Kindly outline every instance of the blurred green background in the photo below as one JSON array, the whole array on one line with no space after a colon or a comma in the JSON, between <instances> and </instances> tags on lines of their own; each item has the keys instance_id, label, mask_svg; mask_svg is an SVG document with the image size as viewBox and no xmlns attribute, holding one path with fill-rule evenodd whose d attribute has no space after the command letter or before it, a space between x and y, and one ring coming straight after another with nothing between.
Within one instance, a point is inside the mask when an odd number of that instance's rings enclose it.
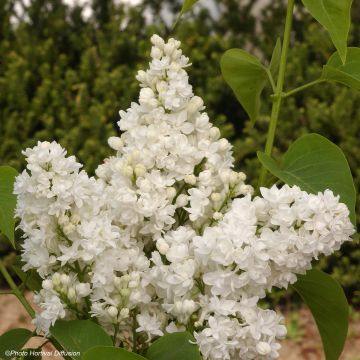
<instances>
[{"instance_id":1,"label":"blurred green background","mask_svg":"<svg viewBox=\"0 0 360 360\"><path fill-rule=\"evenodd\" d=\"M118 133L117 123L119 109L126 109L137 97L139 89L135 76L138 69L145 68L149 59L150 37L154 32L166 37L172 36L182 41L184 51L194 65L189 70L195 93L203 98L212 121L233 144L237 168L248 174L249 182L256 184L260 167L255 153L263 148L269 120L270 104L270 91L266 92L259 121L252 127L245 113L223 80L220 72L219 61L223 52L232 47L243 47L261 57L265 63L269 59L277 37L282 33L285 8L282 0L274 0L266 7L256 11L260 1L230 0L217 1L202 0L193 12L183 18L173 31L173 22L180 9L180 0L145 0L138 6L128 7L110 0L91 0L84 16L82 6L65 5L61 0L0 0L0 164L7 164L21 170L25 167L21 150L34 144L39 140L56 140L79 159L90 173L110 152L107 143L107 138ZM280 157L292 141L307 132L315 132L323 135L339 145L347 156L358 190L360 186L360 93L342 86L333 84L322 84L285 101L281 112L274 152L274 157ZM322 66L334 51L328 35L302 8L297 7L285 86L290 89L315 79L320 75ZM360 306L360 248L357 240L343 246L342 250L329 258L320 260L320 266L333 274L345 288L349 301L356 306ZM360 46L360 1L353 4L353 23L350 36L350 44ZM0 257L10 252L10 248L5 240L0 238ZM271 298L275 302L280 300L280 292Z\"/></svg>"}]
</instances>

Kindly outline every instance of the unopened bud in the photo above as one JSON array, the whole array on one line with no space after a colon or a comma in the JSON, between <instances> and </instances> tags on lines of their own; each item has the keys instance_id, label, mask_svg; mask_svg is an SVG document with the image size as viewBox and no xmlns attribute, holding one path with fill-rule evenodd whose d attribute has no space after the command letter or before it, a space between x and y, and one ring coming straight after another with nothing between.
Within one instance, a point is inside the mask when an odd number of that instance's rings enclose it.
<instances>
[{"instance_id":1,"label":"unopened bud","mask_svg":"<svg viewBox=\"0 0 360 360\"><path fill-rule=\"evenodd\" d=\"M167 197L171 200L175 197L177 192L175 188L173 187L169 187L166 189L167 193Z\"/></svg>"},{"instance_id":2,"label":"unopened bud","mask_svg":"<svg viewBox=\"0 0 360 360\"><path fill-rule=\"evenodd\" d=\"M198 96L194 96L190 101L187 106L187 110L189 114L190 115L191 115L203 109L204 104L203 100L199 97Z\"/></svg>"},{"instance_id":3,"label":"unopened bud","mask_svg":"<svg viewBox=\"0 0 360 360\"><path fill-rule=\"evenodd\" d=\"M107 308L107 311L110 316L110 317L115 318L116 318L118 314L118 310L115 306L111 306Z\"/></svg>"},{"instance_id":4,"label":"unopened bud","mask_svg":"<svg viewBox=\"0 0 360 360\"><path fill-rule=\"evenodd\" d=\"M256 349L259 354L265 356L263 355L267 355L271 353L272 349L270 345L271 344L269 344L265 342L258 342L256 346Z\"/></svg>"},{"instance_id":5,"label":"unopened bud","mask_svg":"<svg viewBox=\"0 0 360 360\"><path fill-rule=\"evenodd\" d=\"M220 193L215 192L211 194L211 200L214 202L219 202L221 199L222 198Z\"/></svg>"},{"instance_id":6,"label":"unopened bud","mask_svg":"<svg viewBox=\"0 0 360 360\"><path fill-rule=\"evenodd\" d=\"M134 171L137 177L139 177L143 176L146 172L146 167L142 164L137 164L135 167Z\"/></svg>"},{"instance_id":7,"label":"unopened bud","mask_svg":"<svg viewBox=\"0 0 360 360\"><path fill-rule=\"evenodd\" d=\"M229 147L229 143L227 139L223 138L218 141L219 150L222 151L224 151L228 149Z\"/></svg>"},{"instance_id":8,"label":"unopened bud","mask_svg":"<svg viewBox=\"0 0 360 360\"><path fill-rule=\"evenodd\" d=\"M108 145L113 149L117 151L120 151L123 147L124 145L122 139L119 137L113 137L115 136L108 138Z\"/></svg>"},{"instance_id":9,"label":"unopened bud","mask_svg":"<svg viewBox=\"0 0 360 360\"><path fill-rule=\"evenodd\" d=\"M61 274L60 276L60 280L63 285L67 286L70 282L70 277L66 274Z\"/></svg>"},{"instance_id":10,"label":"unopened bud","mask_svg":"<svg viewBox=\"0 0 360 360\"><path fill-rule=\"evenodd\" d=\"M48 279L46 279L42 281L42 288L46 290L51 290L53 288L53 284L52 280Z\"/></svg>"},{"instance_id":11,"label":"unopened bud","mask_svg":"<svg viewBox=\"0 0 360 360\"><path fill-rule=\"evenodd\" d=\"M156 246L160 254L164 255L168 252L169 248L169 245L167 244L163 238L159 238L156 243Z\"/></svg>"},{"instance_id":12,"label":"unopened bud","mask_svg":"<svg viewBox=\"0 0 360 360\"><path fill-rule=\"evenodd\" d=\"M120 311L120 317L123 319L128 317L130 312L128 308L122 308Z\"/></svg>"},{"instance_id":13,"label":"unopened bud","mask_svg":"<svg viewBox=\"0 0 360 360\"><path fill-rule=\"evenodd\" d=\"M152 44L160 48L161 50L164 47L165 43L164 41L159 35L156 34L152 35L152 36L150 40Z\"/></svg>"},{"instance_id":14,"label":"unopened bud","mask_svg":"<svg viewBox=\"0 0 360 360\"><path fill-rule=\"evenodd\" d=\"M225 184L229 183L230 179L231 170L227 169L223 170L222 169L219 173L220 178L223 183Z\"/></svg>"},{"instance_id":15,"label":"unopened bud","mask_svg":"<svg viewBox=\"0 0 360 360\"><path fill-rule=\"evenodd\" d=\"M219 128L215 127L212 127L209 131L210 138L215 141L216 139L217 141L220 137L220 132Z\"/></svg>"},{"instance_id":16,"label":"unopened bud","mask_svg":"<svg viewBox=\"0 0 360 360\"><path fill-rule=\"evenodd\" d=\"M132 167L128 165L124 165L121 170L121 173L126 177L131 178L133 175L133 169Z\"/></svg>"},{"instance_id":17,"label":"unopened bud","mask_svg":"<svg viewBox=\"0 0 360 360\"><path fill-rule=\"evenodd\" d=\"M76 294L75 289L71 287L71 289L70 287L67 293L67 296L70 302L74 303L75 301L76 303Z\"/></svg>"},{"instance_id":18,"label":"unopened bud","mask_svg":"<svg viewBox=\"0 0 360 360\"><path fill-rule=\"evenodd\" d=\"M184 179L185 183L192 185L195 185L196 183L196 179L195 175L191 174L187 175L186 175Z\"/></svg>"},{"instance_id":19,"label":"unopened bud","mask_svg":"<svg viewBox=\"0 0 360 360\"><path fill-rule=\"evenodd\" d=\"M213 215L213 219L217 221L222 219L223 218L223 214L219 212L215 212Z\"/></svg>"},{"instance_id":20,"label":"unopened bud","mask_svg":"<svg viewBox=\"0 0 360 360\"><path fill-rule=\"evenodd\" d=\"M182 207L186 206L189 200L189 196L184 194L180 194L176 200L176 203L177 207Z\"/></svg>"}]
</instances>

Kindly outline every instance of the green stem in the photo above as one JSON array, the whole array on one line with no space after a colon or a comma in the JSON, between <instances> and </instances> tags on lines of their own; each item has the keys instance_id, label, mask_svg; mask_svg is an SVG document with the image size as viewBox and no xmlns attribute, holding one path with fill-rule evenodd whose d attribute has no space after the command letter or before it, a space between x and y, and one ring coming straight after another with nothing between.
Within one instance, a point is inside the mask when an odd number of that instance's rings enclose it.
<instances>
[{"instance_id":1,"label":"green stem","mask_svg":"<svg viewBox=\"0 0 360 360\"><path fill-rule=\"evenodd\" d=\"M12 290L13 293L18 299L22 304L29 315L33 318L35 317L35 312L27 300L24 296L20 291L10 275L7 270L3 262L1 260L0 262L0 271L8 284Z\"/></svg>"},{"instance_id":2,"label":"green stem","mask_svg":"<svg viewBox=\"0 0 360 360\"><path fill-rule=\"evenodd\" d=\"M296 88L285 93L284 93L282 97L285 98L289 97L297 93L313 86L326 81L325 79L318 79L311 82Z\"/></svg>"},{"instance_id":3,"label":"green stem","mask_svg":"<svg viewBox=\"0 0 360 360\"><path fill-rule=\"evenodd\" d=\"M283 96L283 91L287 59L288 51L290 40L295 0L288 0L287 12L285 26L283 43L280 64L278 77L276 86L276 90L273 98L273 102L269 128L267 138L265 149L265 154L271 156L275 135L276 128L278 119ZM262 166L259 182L259 188L265 184L267 175L267 170Z\"/></svg>"}]
</instances>

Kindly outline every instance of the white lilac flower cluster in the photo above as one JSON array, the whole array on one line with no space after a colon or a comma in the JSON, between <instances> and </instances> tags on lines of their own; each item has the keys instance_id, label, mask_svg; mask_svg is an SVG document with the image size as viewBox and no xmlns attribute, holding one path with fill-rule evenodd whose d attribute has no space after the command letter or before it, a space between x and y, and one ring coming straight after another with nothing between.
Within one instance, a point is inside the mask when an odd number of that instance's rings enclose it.
<instances>
[{"instance_id":1,"label":"white lilac flower cluster","mask_svg":"<svg viewBox=\"0 0 360 360\"><path fill-rule=\"evenodd\" d=\"M109 145L117 152L96 169L96 178L87 176L73 156L66 157L66 151L56 143L43 142L23 152L27 159L27 169L16 179L15 192L18 196L17 213L21 220L20 227L25 235L22 258L25 264L24 270L36 269L43 279L42 290L34 297L42 310L34 320L38 330L47 333L56 320L94 317L123 347L130 347L137 336L138 347L147 346L153 339L166 333L187 330L192 332L204 358L213 360L276 358L280 347L277 341L287 333L281 318L275 311L261 309L257 304L273 286L285 288L296 281L296 274L302 274L311 267L311 260L322 254L329 255L354 233L347 207L329 190L317 195L308 194L297 187L261 188L261 197L252 197L253 189L244 183L246 175L233 171L232 147L210 123L201 98L194 96L185 69L190 64L179 48L181 42L171 39L166 43L159 36L153 35L150 68L146 71L140 71L137 76L141 87L139 103L132 103L128 111L121 111L119 125L122 136L109 138Z\"/></svg>"}]
</instances>

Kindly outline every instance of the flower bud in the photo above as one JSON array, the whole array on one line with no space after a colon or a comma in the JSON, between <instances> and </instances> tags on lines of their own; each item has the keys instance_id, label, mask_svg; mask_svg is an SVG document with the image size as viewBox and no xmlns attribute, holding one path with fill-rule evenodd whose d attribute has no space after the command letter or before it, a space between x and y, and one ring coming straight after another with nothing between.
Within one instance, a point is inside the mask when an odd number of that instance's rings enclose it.
<instances>
[{"instance_id":1,"label":"flower bud","mask_svg":"<svg viewBox=\"0 0 360 360\"><path fill-rule=\"evenodd\" d=\"M150 40L153 45L159 47L161 50L164 47L165 43L164 41L159 35L156 34L152 35L152 36Z\"/></svg>"},{"instance_id":2,"label":"flower bud","mask_svg":"<svg viewBox=\"0 0 360 360\"><path fill-rule=\"evenodd\" d=\"M74 231L75 231L75 227L76 228L74 224L69 222L70 223L66 224L63 228L63 233L64 231L65 235L69 235L70 234Z\"/></svg>"},{"instance_id":3,"label":"flower bud","mask_svg":"<svg viewBox=\"0 0 360 360\"><path fill-rule=\"evenodd\" d=\"M222 169L219 173L220 178L223 183L225 184L229 183L230 179L231 170L227 169L223 170Z\"/></svg>"},{"instance_id":4,"label":"flower bud","mask_svg":"<svg viewBox=\"0 0 360 360\"><path fill-rule=\"evenodd\" d=\"M175 197L177 192L175 188L173 187L169 187L166 189L167 193L167 197L171 200Z\"/></svg>"},{"instance_id":5,"label":"flower bud","mask_svg":"<svg viewBox=\"0 0 360 360\"><path fill-rule=\"evenodd\" d=\"M211 194L211 200L214 202L219 202L222 198L220 193L215 192Z\"/></svg>"},{"instance_id":6,"label":"flower bud","mask_svg":"<svg viewBox=\"0 0 360 360\"><path fill-rule=\"evenodd\" d=\"M74 288L72 287L68 289L67 296L70 302L75 303L76 301L76 293Z\"/></svg>"},{"instance_id":7,"label":"flower bud","mask_svg":"<svg viewBox=\"0 0 360 360\"><path fill-rule=\"evenodd\" d=\"M191 174L187 175L186 175L184 179L185 183L192 185L195 185L196 183L196 179L195 175Z\"/></svg>"},{"instance_id":8,"label":"flower bud","mask_svg":"<svg viewBox=\"0 0 360 360\"><path fill-rule=\"evenodd\" d=\"M223 218L223 214L219 212L215 212L213 215L213 219L217 221L222 219Z\"/></svg>"},{"instance_id":9,"label":"flower bud","mask_svg":"<svg viewBox=\"0 0 360 360\"><path fill-rule=\"evenodd\" d=\"M131 311L127 308L122 308L120 311L120 317L123 319L128 317L130 312Z\"/></svg>"},{"instance_id":10,"label":"flower bud","mask_svg":"<svg viewBox=\"0 0 360 360\"><path fill-rule=\"evenodd\" d=\"M79 224L81 220L81 218L79 214L73 214L71 217L71 222L75 225Z\"/></svg>"},{"instance_id":11,"label":"flower bud","mask_svg":"<svg viewBox=\"0 0 360 360\"><path fill-rule=\"evenodd\" d=\"M64 214L63 214L59 216L58 221L58 222L60 226L64 226L69 223L69 217Z\"/></svg>"},{"instance_id":12,"label":"flower bud","mask_svg":"<svg viewBox=\"0 0 360 360\"><path fill-rule=\"evenodd\" d=\"M130 290L126 288L124 288L120 290L120 293L123 298L128 298L130 295Z\"/></svg>"},{"instance_id":13,"label":"flower bud","mask_svg":"<svg viewBox=\"0 0 360 360\"><path fill-rule=\"evenodd\" d=\"M189 200L189 196L185 194L180 194L176 200L176 206L178 207L182 207L186 206Z\"/></svg>"},{"instance_id":14,"label":"flower bud","mask_svg":"<svg viewBox=\"0 0 360 360\"><path fill-rule=\"evenodd\" d=\"M160 59L162 57L163 53L160 48L156 47L152 47L151 52L151 57L155 59Z\"/></svg>"},{"instance_id":15,"label":"flower bud","mask_svg":"<svg viewBox=\"0 0 360 360\"><path fill-rule=\"evenodd\" d=\"M124 145L122 139L120 137L116 137L112 136L113 137L108 138L108 145L113 149L117 151L120 151Z\"/></svg>"},{"instance_id":16,"label":"flower bud","mask_svg":"<svg viewBox=\"0 0 360 360\"><path fill-rule=\"evenodd\" d=\"M212 140L214 140L214 141L219 139L220 137L220 130L216 127L212 127L209 131L209 135Z\"/></svg>"},{"instance_id":17,"label":"flower bud","mask_svg":"<svg viewBox=\"0 0 360 360\"><path fill-rule=\"evenodd\" d=\"M137 164L135 167L134 171L137 177L139 177L143 176L146 172L146 167L142 164Z\"/></svg>"},{"instance_id":18,"label":"flower bud","mask_svg":"<svg viewBox=\"0 0 360 360\"><path fill-rule=\"evenodd\" d=\"M118 309L114 306L111 306L107 308L107 311L110 317L115 318L117 318L118 313Z\"/></svg>"},{"instance_id":19,"label":"flower bud","mask_svg":"<svg viewBox=\"0 0 360 360\"><path fill-rule=\"evenodd\" d=\"M165 255L169 249L169 245L167 244L163 238L159 238L156 243L156 246L161 255Z\"/></svg>"},{"instance_id":20,"label":"flower bud","mask_svg":"<svg viewBox=\"0 0 360 360\"><path fill-rule=\"evenodd\" d=\"M131 178L133 175L133 169L132 167L128 165L124 165L121 169L121 173L126 177Z\"/></svg>"},{"instance_id":21,"label":"flower bud","mask_svg":"<svg viewBox=\"0 0 360 360\"><path fill-rule=\"evenodd\" d=\"M261 355L269 355L271 353L272 349L270 345L271 344L269 344L265 342L258 342L256 346L256 348L257 352Z\"/></svg>"},{"instance_id":22,"label":"flower bud","mask_svg":"<svg viewBox=\"0 0 360 360\"><path fill-rule=\"evenodd\" d=\"M235 186L238 182L238 174L235 172L233 171L230 173L229 182L231 186Z\"/></svg>"},{"instance_id":23,"label":"flower bud","mask_svg":"<svg viewBox=\"0 0 360 360\"><path fill-rule=\"evenodd\" d=\"M66 274L61 274L60 276L60 280L63 285L66 286L70 283L70 277Z\"/></svg>"},{"instance_id":24,"label":"flower bud","mask_svg":"<svg viewBox=\"0 0 360 360\"><path fill-rule=\"evenodd\" d=\"M51 279L46 279L42 281L42 288L46 290L51 290L53 287L53 283Z\"/></svg>"},{"instance_id":25,"label":"flower bud","mask_svg":"<svg viewBox=\"0 0 360 360\"><path fill-rule=\"evenodd\" d=\"M245 181L247 177L245 173L241 172L238 173L238 178L240 182Z\"/></svg>"},{"instance_id":26,"label":"flower bud","mask_svg":"<svg viewBox=\"0 0 360 360\"><path fill-rule=\"evenodd\" d=\"M52 282L54 287L56 287L60 285L61 281L61 277L59 273L54 273L52 277Z\"/></svg>"},{"instance_id":27,"label":"flower bud","mask_svg":"<svg viewBox=\"0 0 360 360\"><path fill-rule=\"evenodd\" d=\"M219 151L226 151L229 147L229 143L227 139L223 138L218 141Z\"/></svg>"},{"instance_id":28,"label":"flower bud","mask_svg":"<svg viewBox=\"0 0 360 360\"><path fill-rule=\"evenodd\" d=\"M187 106L187 110L189 114L190 115L191 115L203 109L204 104L203 100L199 97L198 96L194 96L190 101Z\"/></svg>"},{"instance_id":29,"label":"flower bud","mask_svg":"<svg viewBox=\"0 0 360 360\"><path fill-rule=\"evenodd\" d=\"M76 291L77 295L80 297L85 297L89 295L91 293L90 284L86 283L80 283L75 286Z\"/></svg>"}]
</instances>

